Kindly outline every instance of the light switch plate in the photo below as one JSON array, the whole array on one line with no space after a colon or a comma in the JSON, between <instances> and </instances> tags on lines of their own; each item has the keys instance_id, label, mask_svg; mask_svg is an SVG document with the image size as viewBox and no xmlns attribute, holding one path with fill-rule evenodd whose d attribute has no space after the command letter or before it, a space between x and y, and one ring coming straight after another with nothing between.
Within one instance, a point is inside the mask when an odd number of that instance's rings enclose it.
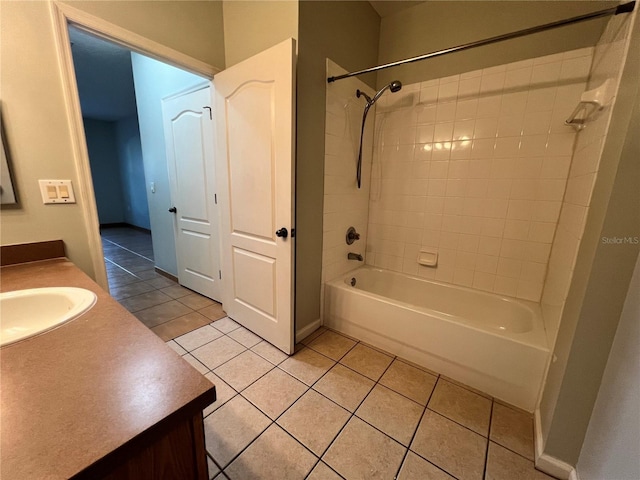
<instances>
[{"instance_id":1,"label":"light switch plate","mask_svg":"<svg viewBox=\"0 0 640 480\"><path fill-rule=\"evenodd\" d=\"M42 198L44 204L51 204L76 203L75 197L71 180L39 180L39 184ZM61 195L61 193L65 193L65 195ZM65 186L66 188L66 194L65 191Z\"/></svg>"}]
</instances>

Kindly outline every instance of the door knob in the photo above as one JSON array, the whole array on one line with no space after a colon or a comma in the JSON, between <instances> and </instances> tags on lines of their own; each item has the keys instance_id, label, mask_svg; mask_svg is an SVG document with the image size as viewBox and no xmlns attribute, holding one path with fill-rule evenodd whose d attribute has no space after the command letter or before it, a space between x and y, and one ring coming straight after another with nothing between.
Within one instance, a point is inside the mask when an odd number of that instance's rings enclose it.
<instances>
[{"instance_id":1,"label":"door knob","mask_svg":"<svg viewBox=\"0 0 640 480\"><path fill-rule=\"evenodd\" d=\"M287 238L288 234L287 228L283 227L282 228L276 231L275 233L277 237Z\"/></svg>"},{"instance_id":2,"label":"door knob","mask_svg":"<svg viewBox=\"0 0 640 480\"><path fill-rule=\"evenodd\" d=\"M171 213L175 213L177 212L177 208L173 206L174 207L172 207L167 210Z\"/></svg>"}]
</instances>

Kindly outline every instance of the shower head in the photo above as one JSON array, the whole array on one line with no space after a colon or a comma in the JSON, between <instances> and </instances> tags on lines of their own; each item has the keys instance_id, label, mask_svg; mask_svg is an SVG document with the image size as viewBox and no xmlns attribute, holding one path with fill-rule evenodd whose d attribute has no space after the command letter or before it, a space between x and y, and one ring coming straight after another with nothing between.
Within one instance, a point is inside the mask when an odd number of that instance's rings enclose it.
<instances>
[{"instance_id":1,"label":"shower head","mask_svg":"<svg viewBox=\"0 0 640 480\"><path fill-rule=\"evenodd\" d=\"M397 92L402 89L402 84L399 80L395 80L385 86L376 93L372 99L365 93L359 90L356 91L356 97L364 96L367 101L368 107L371 107L388 88L393 94Z\"/></svg>"},{"instance_id":2,"label":"shower head","mask_svg":"<svg viewBox=\"0 0 640 480\"><path fill-rule=\"evenodd\" d=\"M394 81L392 81L389 85L389 87L392 93L396 93L397 92L402 88L402 84L400 81L396 80Z\"/></svg>"}]
</instances>

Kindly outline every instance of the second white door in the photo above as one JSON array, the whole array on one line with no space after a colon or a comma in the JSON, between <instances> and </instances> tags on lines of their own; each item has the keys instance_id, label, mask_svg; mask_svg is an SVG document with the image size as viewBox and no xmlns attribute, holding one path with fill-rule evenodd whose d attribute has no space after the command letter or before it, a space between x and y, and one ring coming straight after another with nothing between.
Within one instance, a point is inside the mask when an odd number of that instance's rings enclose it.
<instances>
[{"instance_id":1,"label":"second white door","mask_svg":"<svg viewBox=\"0 0 640 480\"><path fill-rule=\"evenodd\" d=\"M179 284L215 300L220 300L220 277L218 231L215 190L214 129L210 86L206 86L197 90L163 99L163 118L172 203L169 215L175 215L176 250Z\"/></svg>"}]
</instances>

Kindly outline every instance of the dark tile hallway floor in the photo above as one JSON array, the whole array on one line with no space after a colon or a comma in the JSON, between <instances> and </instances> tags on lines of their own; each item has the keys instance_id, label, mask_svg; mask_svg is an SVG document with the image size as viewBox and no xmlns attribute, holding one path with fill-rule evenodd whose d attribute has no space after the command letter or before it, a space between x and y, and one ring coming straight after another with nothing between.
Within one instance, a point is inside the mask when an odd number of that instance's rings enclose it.
<instances>
[{"instance_id":1,"label":"dark tile hallway floor","mask_svg":"<svg viewBox=\"0 0 640 480\"><path fill-rule=\"evenodd\" d=\"M110 292L115 299L131 312L156 334L166 341L187 333L225 316L220 304L179 285L174 281L156 272L154 266L154 258L150 234L130 228L106 228L101 233Z\"/></svg>"}]
</instances>

